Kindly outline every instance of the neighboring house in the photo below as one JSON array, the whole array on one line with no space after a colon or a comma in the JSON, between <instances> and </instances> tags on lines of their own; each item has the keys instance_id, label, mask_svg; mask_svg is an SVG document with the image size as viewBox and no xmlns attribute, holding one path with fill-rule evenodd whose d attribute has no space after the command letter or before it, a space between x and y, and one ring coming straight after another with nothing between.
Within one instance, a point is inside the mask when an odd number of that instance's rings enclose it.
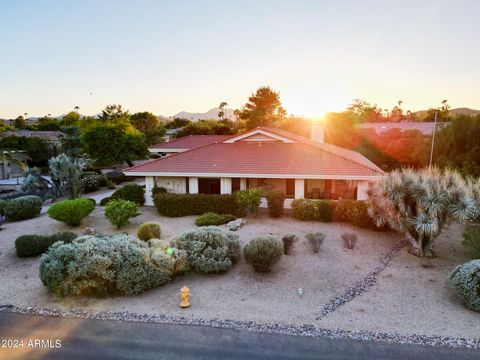
<instances>
[{"instance_id":1,"label":"neighboring house","mask_svg":"<svg viewBox=\"0 0 480 360\"><path fill-rule=\"evenodd\" d=\"M233 137L230 135L190 135L178 139L163 143L151 146L148 150L152 153L161 154L159 155L166 156L171 155L175 153L183 152L189 150L202 146L224 141L225 139Z\"/></svg>"},{"instance_id":2,"label":"neighboring house","mask_svg":"<svg viewBox=\"0 0 480 360\"><path fill-rule=\"evenodd\" d=\"M0 180L15 178L21 177L23 173L22 167L18 164L7 159L0 158ZM13 159L14 159L26 162L27 156L23 150L13 150L11 151L1 151L5 155L9 155Z\"/></svg>"},{"instance_id":3,"label":"neighboring house","mask_svg":"<svg viewBox=\"0 0 480 360\"><path fill-rule=\"evenodd\" d=\"M182 128L176 128L174 129L168 129L166 130L165 139L166 142L169 142L173 140L175 136Z\"/></svg>"},{"instance_id":4,"label":"neighboring house","mask_svg":"<svg viewBox=\"0 0 480 360\"><path fill-rule=\"evenodd\" d=\"M404 121L400 122L390 122L368 123L364 123L359 125L360 128L367 129L372 129L378 134L394 129L398 129L402 131L412 130L416 130L420 131L424 135L432 135L434 127L434 122L423 122ZM439 130L445 127L450 123L447 122L437 122L436 126L436 130Z\"/></svg>"},{"instance_id":5,"label":"neighboring house","mask_svg":"<svg viewBox=\"0 0 480 360\"><path fill-rule=\"evenodd\" d=\"M151 193L154 183L172 193L188 193L229 194L241 189L260 187L269 190L282 190L288 198L367 199L368 182L380 179L384 174L382 170L359 153L323 142L323 127L315 125L312 129L312 140L289 132L273 128L260 127L239 135L225 137L221 140L189 149L167 157L150 161L124 170L127 176L144 176L146 180L146 205L154 205ZM196 136L184 139L192 143Z\"/></svg>"},{"instance_id":6,"label":"neighboring house","mask_svg":"<svg viewBox=\"0 0 480 360\"><path fill-rule=\"evenodd\" d=\"M40 138L49 142L55 145L60 145L60 141L61 137L66 135L60 131L43 131L21 130L10 130L8 131L4 131L0 136L5 137L13 136L22 137L26 137L30 138L33 137Z\"/></svg>"}]
</instances>

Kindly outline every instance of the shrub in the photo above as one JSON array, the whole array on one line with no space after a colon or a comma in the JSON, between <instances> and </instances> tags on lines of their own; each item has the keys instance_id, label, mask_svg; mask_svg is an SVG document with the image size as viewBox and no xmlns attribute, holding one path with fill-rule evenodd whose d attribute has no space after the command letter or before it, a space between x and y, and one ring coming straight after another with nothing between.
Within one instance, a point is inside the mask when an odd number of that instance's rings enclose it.
<instances>
[{"instance_id":1,"label":"shrub","mask_svg":"<svg viewBox=\"0 0 480 360\"><path fill-rule=\"evenodd\" d=\"M60 242L54 243L40 261L40 278L43 284L51 291L60 295L88 295L121 294L133 295L145 290L162 285L169 281L173 276L177 262L176 251L170 256L157 249L150 249L147 244L125 234L104 237L86 236L78 238L70 244Z\"/></svg>"},{"instance_id":2,"label":"shrub","mask_svg":"<svg viewBox=\"0 0 480 360\"><path fill-rule=\"evenodd\" d=\"M269 191L266 196L269 212L270 216L274 218L282 216L284 207L285 193L281 191Z\"/></svg>"},{"instance_id":3,"label":"shrub","mask_svg":"<svg viewBox=\"0 0 480 360\"><path fill-rule=\"evenodd\" d=\"M106 173L105 176L107 178L107 182L109 180L118 185L119 184L128 180L128 178L125 174L120 171L113 171Z\"/></svg>"},{"instance_id":4,"label":"shrub","mask_svg":"<svg viewBox=\"0 0 480 360\"><path fill-rule=\"evenodd\" d=\"M284 250L282 242L272 236L267 236L265 237L256 237L251 240L244 249L244 256L246 261L253 266L254 270L258 272L269 272L272 268L280 259Z\"/></svg>"},{"instance_id":5,"label":"shrub","mask_svg":"<svg viewBox=\"0 0 480 360\"><path fill-rule=\"evenodd\" d=\"M137 231L137 236L140 240L147 241L151 239L160 239L161 235L161 229L160 224L153 222L148 222L141 224Z\"/></svg>"},{"instance_id":6,"label":"shrub","mask_svg":"<svg viewBox=\"0 0 480 360\"><path fill-rule=\"evenodd\" d=\"M0 200L0 215L5 215L5 212L4 212L7 202L7 200L1 199Z\"/></svg>"},{"instance_id":7,"label":"shrub","mask_svg":"<svg viewBox=\"0 0 480 360\"><path fill-rule=\"evenodd\" d=\"M94 210L95 206L90 199L84 198L69 200L65 200L55 203L51 205L48 211L48 215L52 218L59 221L63 222L71 226L77 226L81 224L81 220L87 216Z\"/></svg>"},{"instance_id":8,"label":"shrub","mask_svg":"<svg viewBox=\"0 0 480 360\"><path fill-rule=\"evenodd\" d=\"M58 241L62 241L65 243L70 243L78 236L72 232L64 231L47 236L35 235L23 235L18 237L15 242L16 253L18 257L32 257L37 256L46 252L51 245Z\"/></svg>"},{"instance_id":9,"label":"shrub","mask_svg":"<svg viewBox=\"0 0 480 360\"><path fill-rule=\"evenodd\" d=\"M282 239L284 250L284 254L287 255L289 254L293 246L294 242L298 239L296 235L294 234L286 234Z\"/></svg>"},{"instance_id":10,"label":"shrub","mask_svg":"<svg viewBox=\"0 0 480 360\"><path fill-rule=\"evenodd\" d=\"M235 193L235 200L238 205L243 211L247 211L253 214L257 214L263 192L259 189L247 189L245 190L240 190Z\"/></svg>"},{"instance_id":11,"label":"shrub","mask_svg":"<svg viewBox=\"0 0 480 360\"><path fill-rule=\"evenodd\" d=\"M474 311L480 312L480 259L472 260L456 267L449 275L451 285L455 292L459 296L464 300L466 307Z\"/></svg>"},{"instance_id":12,"label":"shrub","mask_svg":"<svg viewBox=\"0 0 480 360\"><path fill-rule=\"evenodd\" d=\"M94 206L95 208L96 204L96 200L93 198L84 198L90 201Z\"/></svg>"},{"instance_id":13,"label":"shrub","mask_svg":"<svg viewBox=\"0 0 480 360\"><path fill-rule=\"evenodd\" d=\"M159 193L154 196L154 203L158 211L162 215L172 217L177 217L191 215L201 215L208 212L213 212L219 214L238 214L239 209L235 201L235 196L228 194L217 195L201 194L181 194Z\"/></svg>"},{"instance_id":14,"label":"shrub","mask_svg":"<svg viewBox=\"0 0 480 360\"><path fill-rule=\"evenodd\" d=\"M341 236L344 243L344 246L348 249L353 249L357 241L357 235L354 233L342 233L342 235Z\"/></svg>"},{"instance_id":15,"label":"shrub","mask_svg":"<svg viewBox=\"0 0 480 360\"><path fill-rule=\"evenodd\" d=\"M128 184L117 190L111 195L111 198L116 199L121 199L131 201L140 206L143 206L145 202L145 192L144 188L137 184Z\"/></svg>"},{"instance_id":16,"label":"shrub","mask_svg":"<svg viewBox=\"0 0 480 360\"><path fill-rule=\"evenodd\" d=\"M110 200L112 200L112 198L110 197L106 197L102 199L101 198L100 205L103 206L107 205Z\"/></svg>"},{"instance_id":17,"label":"shrub","mask_svg":"<svg viewBox=\"0 0 480 360\"><path fill-rule=\"evenodd\" d=\"M336 209L334 217L336 221L343 222L347 222L357 227L374 229L376 227L372 219L368 213L368 206L365 201L351 200L340 200Z\"/></svg>"},{"instance_id":18,"label":"shrub","mask_svg":"<svg viewBox=\"0 0 480 360\"><path fill-rule=\"evenodd\" d=\"M33 218L40 214L43 201L40 197L32 195L28 195L13 199L7 201L4 211L5 216L8 221L14 221Z\"/></svg>"},{"instance_id":19,"label":"shrub","mask_svg":"<svg viewBox=\"0 0 480 360\"><path fill-rule=\"evenodd\" d=\"M105 176L96 173L88 172L89 173L84 173L81 179L80 178L80 182L83 192L87 193L99 190L103 184L107 183L106 182Z\"/></svg>"},{"instance_id":20,"label":"shrub","mask_svg":"<svg viewBox=\"0 0 480 360\"><path fill-rule=\"evenodd\" d=\"M333 220L334 216L333 216L336 210L338 201L334 200L321 200L301 199L297 199L292 202L293 216L297 219L306 221L311 220L326 222L330 222Z\"/></svg>"},{"instance_id":21,"label":"shrub","mask_svg":"<svg viewBox=\"0 0 480 360\"><path fill-rule=\"evenodd\" d=\"M153 196L160 193L167 193L167 189L163 187L158 187L157 183L155 182L154 181L154 185L152 189L152 196Z\"/></svg>"},{"instance_id":22,"label":"shrub","mask_svg":"<svg viewBox=\"0 0 480 360\"><path fill-rule=\"evenodd\" d=\"M217 214L212 212L208 212L206 213L201 215L197 218L195 222L197 226L202 226L221 225L227 223L236 219L236 217L230 214Z\"/></svg>"},{"instance_id":23,"label":"shrub","mask_svg":"<svg viewBox=\"0 0 480 360\"><path fill-rule=\"evenodd\" d=\"M231 267L233 263L237 261L240 255L240 246L238 236L223 232L217 227L211 226L209 227L204 227L186 232L176 238L174 242L177 248L185 250L188 255L188 261L191 268L196 271L205 273L226 271Z\"/></svg>"},{"instance_id":24,"label":"shrub","mask_svg":"<svg viewBox=\"0 0 480 360\"><path fill-rule=\"evenodd\" d=\"M467 225L463 233L463 239L462 243L469 251L474 258L479 259L480 257L480 225Z\"/></svg>"},{"instance_id":25,"label":"shrub","mask_svg":"<svg viewBox=\"0 0 480 360\"><path fill-rule=\"evenodd\" d=\"M108 189L116 189L116 185L115 184L112 180L108 179L107 178L106 185Z\"/></svg>"},{"instance_id":26,"label":"shrub","mask_svg":"<svg viewBox=\"0 0 480 360\"><path fill-rule=\"evenodd\" d=\"M314 232L316 233L311 232L311 233L306 234L306 238L308 241L313 252L314 253L318 253L321 246L322 245L326 235L320 232Z\"/></svg>"},{"instance_id":27,"label":"shrub","mask_svg":"<svg viewBox=\"0 0 480 360\"><path fill-rule=\"evenodd\" d=\"M119 229L123 226L129 224L129 218L133 217L137 215L137 206L134 202L126 200L118 200L114 199L109 201L105 208L105 217L114 225Z\"/></svg>"}]
</instances>

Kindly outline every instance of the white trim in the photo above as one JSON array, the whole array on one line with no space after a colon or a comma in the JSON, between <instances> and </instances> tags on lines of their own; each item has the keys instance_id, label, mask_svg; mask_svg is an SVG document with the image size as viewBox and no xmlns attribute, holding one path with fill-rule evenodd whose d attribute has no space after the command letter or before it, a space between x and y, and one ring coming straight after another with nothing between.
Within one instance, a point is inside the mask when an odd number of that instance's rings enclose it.
<instances>
[{"instance_id":1,"label":"white trim","mask_svg":"<svg viewBox=\"0 0 480 360\"><path fill-rule=\"evenodd\" d=\"M296 179L300 178L305 179L312 179L351 180L378 180L387 175L367 176L334 175L322 175L300 174L257 174L235 173L184 173L162 172L147 172L123 171L126 176L146 176L169 177L202 177L213 178L211 177L220 178L224 177L233 178L261 178L284 179Z\"/></svg>"},{"instance_id":2,"label":"white trim","mask_svg":"<svg viewBox=\"0 0 480 360\"><path fill-rule=\"evenodd\" d=\"M231 138L223 142L224 143L233 143L242 139L247 138L256 134L261 134L275 139L280 140L286 143L296 143L296 142L288 138L281 136L275 134L261 129L256 129L238 136L237 137Z\"/></svg>"},{"instance_id":3,"label":"white trim","mask_svg":"<svg viewBox=\"0 0 480 360\"><path fill-rule=\"evenodd\" d=\"M169 148L165 149L157 148L148 148L148 151L152 153L163 153L161 152L170 153L174 153L183 152L188 150L190 149L175 149Z\"/></svg>"}]
</instances>

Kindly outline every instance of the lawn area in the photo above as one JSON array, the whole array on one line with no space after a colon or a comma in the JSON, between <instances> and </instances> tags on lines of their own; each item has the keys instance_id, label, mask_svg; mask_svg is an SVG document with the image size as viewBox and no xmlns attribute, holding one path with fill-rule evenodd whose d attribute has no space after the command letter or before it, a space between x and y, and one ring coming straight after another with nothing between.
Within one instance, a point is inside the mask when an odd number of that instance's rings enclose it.
<instances>
[{"instance_id":1,"label":"lawn area","mask_svg":"<svg viewBox=\"0 0 480 360\"><path fill-rule=\"evenodd\" d=\"M56 298L42 284L38 276L39 258L16 258L14 240L20 234L47 234L71 228L43 214L37 218L5 224L0 236L0 304L67 309L126 311L138 313L177 315L191 318L240 320L295 325L311 324L326 328L396 332L403 334L412 334L475 337L479 335L480 314L467 310L448 287L447 276L452 267L469 260L460 243L462 225L454 224L447 229L437 242L438 259L424 260L408 254L405 247L393 260L392 264L380 273L378 284L321 320L315 320L316 314L329 302L366 275L400 239L400 235L390 232L376 232L338 223L303 222L287 217L272 219L265 215L248 218L248 224L237 231L242 247L253 237L271 234L280 237L288 233L296 233L300 239L294 246L292 254L282 258L271 273L258 274L242 259L223 275L191 274L180 276L162 287L147 291L137 296L98 298L76 297ZM196 227L194 216L170 218L160 216L154 208L142 207L140 216L133 218L130 224L121 230L133 235L141 223L152 220L161 223L163 239L169 239L182 232ZM92 226L99 232L109 234L120 232L104 219L103 208L99 206L83 221L82 226L72 230L79 233L83 227ZM319 230L327 236L318 254L313 254L304 242L304 234ZM352 251L344 248L340 234L349 231L358 234L358 243ZM191 291L190 308L181 310L179 291L185 284ZM302 298L296 293L300 287L304 292Z\"/></svg>"}]
</instances>

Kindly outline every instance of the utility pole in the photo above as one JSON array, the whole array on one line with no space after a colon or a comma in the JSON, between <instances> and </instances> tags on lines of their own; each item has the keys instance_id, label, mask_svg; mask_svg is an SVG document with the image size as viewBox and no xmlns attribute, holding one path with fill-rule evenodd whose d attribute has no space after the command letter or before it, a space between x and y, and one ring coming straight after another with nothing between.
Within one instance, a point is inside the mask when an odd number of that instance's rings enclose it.
<instances>
[{"instance_id":1,"label":"utility pole","mask_svg":"<svg viewBox=\"0 0 480 360\"><path fill-rule=\"evenodd\" d=\"M438 110L435 111L434 121L434 125L432 137L432 141L430 157L429 165L430 169L432 165L433 155L434 145L436 129L437 118Z\"/></svg>"}]
</instances>

